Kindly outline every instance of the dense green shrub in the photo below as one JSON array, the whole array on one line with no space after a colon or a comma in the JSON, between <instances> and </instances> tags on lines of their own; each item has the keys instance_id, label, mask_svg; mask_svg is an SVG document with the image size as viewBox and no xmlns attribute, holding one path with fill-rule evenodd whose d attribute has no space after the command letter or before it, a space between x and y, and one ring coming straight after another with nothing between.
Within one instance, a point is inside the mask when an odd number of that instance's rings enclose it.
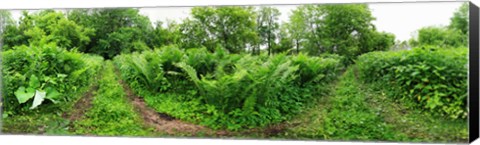
<instances>
[{"instance_id":1,"label":"dense green shrub","mask_svg":"<svg viewBox=\"0 0 480 145\"><path fill-rule=\"evenodd\" d=\"M467 55L468 49L464 48L450 49L439 49L431 47L423 47L410 50L391 52L375 52L363 55L358 59L357 64L360 78L367 82L379 82L387 84L383 86L392 90L392 96L413 102L415 102L416 106L424 108L428 110L432 113L451 117L452 118L463 118L467 117L467 82L468 66Z\"/></svg>"},{"instance_id":2,"label":"dense green shrub","mask_svg":"<svg viewBox=\"0 0 480 145\"><path fill-rule=\"evenodd\" d=\"M137 93L145 97L146 102L156 110L184 120L195 122L214 128L224 128L235 130L245 127L257 127L280 122L299 112L304 103L325 92L322 88L325 84L335 79L342 66L339 60L333 55L329 58L312 57L302 54L295 56L289 56L285 54L280 54L273 56L262 55L256 56L245 54L229 54L226 50L218 49L213 54L204 48L181 50L175 47L170 46L152 51L145 51L141 53L127 54L116 57L115 62L119 67L123 77Z\"/></svg>"},{"instance_id":3,"label":"dense green shrub","mask_svg":"<svg viewBox=\"0 0 480 145\"><path fill-rule=\"evenodd\" d=\"M12 114L25 111L29 108L33 109L42 103L56 103L73 100L72 96L67 96L67 93L74 92L82 87L87 86L96 74L101 65L102 58L68 51L53 45L28 46L22 45L12 50L8 50L2 53L3 73L3 89L4 95L3 100L5 102L4 110Z\"/></svg>"}]
</instances>

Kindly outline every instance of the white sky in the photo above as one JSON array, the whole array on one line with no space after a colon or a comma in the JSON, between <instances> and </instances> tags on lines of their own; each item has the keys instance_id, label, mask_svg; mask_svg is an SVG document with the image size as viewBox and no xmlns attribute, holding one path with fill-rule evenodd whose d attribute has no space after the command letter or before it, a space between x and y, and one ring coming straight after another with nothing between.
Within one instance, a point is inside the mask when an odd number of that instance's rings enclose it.
<instances>
[{"instance_id":1,"label":"white sky","mask_svg":"<svg viewBox=\"0 0 480 145\"><path fill-rule=\"evenodd\" d=\"M455 10L461 6L462 2L429 2L427 3L375 3L369 4L372 14L376 19L373 23L379 31L383 31L393 33L396 37L396 39L401 41L410 39L417 30L423 27L435 25L436 26L448 25ZM167 19L172 20L179 21L189 16L191 7L164 7L160 8L141 8L140 13L147 16L154 22L159 20L165 22ZM293 5L279 5L275 7L281 11L280 21L287 21L291 11L297 7ZM12 11L12 16L16 19L21 15L21 11Z\"/></svg>"}]
</instances>

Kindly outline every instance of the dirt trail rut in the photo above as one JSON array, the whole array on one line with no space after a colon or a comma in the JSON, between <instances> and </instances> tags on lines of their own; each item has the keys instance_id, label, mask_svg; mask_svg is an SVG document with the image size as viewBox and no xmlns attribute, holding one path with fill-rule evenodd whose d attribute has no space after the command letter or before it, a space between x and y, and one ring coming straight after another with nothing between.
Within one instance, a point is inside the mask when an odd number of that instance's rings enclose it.
<instances>
[{"instance_id":1,"label":"dirt trail rut","mask_svg":"<svg viewBox=\"0 0 480 145\"><path fill-rule=\"evenodd\" d=\"M164 132L170 135L175 135L179 133L194 135L193 136L200 132L206 134L215 135L227 135L228 133L224 131L220 131L216 132L210 129L203 126L193 124L184 122L174 118L166 114L156 112L155 110L147 106L147 105L143 99L135 95L132 90L122 79L118 79L120 83L124 89L128 98L134 106L136 110L142 117L146 124L155 127L156 131L160 132ZM117 77L120 77L120 73L118 69L115 69L115 74L116 72Z\"/></svg>"},{"instance_id":2,"label":"dirt trail rut","mask_svg":"<svg viewBox=\"0 0 480 145\"><path fill-rule=\"evenodd\" d=\"M155 127L156 131L160 132L164 132L170 135L178 135L178 133L184 134L188 134L194 136L200 133L207 136L226 137L232 137L240 135L259 134L263 136L273 136L277 134L282 133L287 126L286 124L281 124L273 125L269 127L261 129L249 129L244 131L238 132L232 132L224 130L218 130L216 131L209 128L203 126L185 122L170 116L168 114L158 113L153 109L147 106L144 100L140 97L135 95L132 90L123 80L119 78L119 82L124 89L128 98L134 106L136 110L142 117L142 118L146 124ZM115 73L117 77L120 77L120 73L118 69L119 68L115 68Z\"/></svg>"}]
</instances>

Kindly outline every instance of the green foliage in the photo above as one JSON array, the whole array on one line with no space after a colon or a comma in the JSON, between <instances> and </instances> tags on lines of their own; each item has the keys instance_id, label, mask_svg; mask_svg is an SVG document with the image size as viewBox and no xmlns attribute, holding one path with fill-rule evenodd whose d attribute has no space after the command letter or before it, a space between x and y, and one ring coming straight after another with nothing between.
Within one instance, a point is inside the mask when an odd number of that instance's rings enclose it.
<instances>
[{"instance_id":1,"label":"green foliage","mask_svg":"<svg viewBox=\"0 0 480 145\"><path fill-rule=\"evenodd\" d=\"M299 50L294 49L299 47L294 47L293 38L293 34L289 33L288 27L289 25L288 23L284 23L284 24L280 26L279 31L278 38L279 42L276 46L275 44L272 50L274 54L275 53L278 53L287 52L290 54L294 54L294 53L298 54L299 52Z\"/></svg>"},{"instance_id":2,"label":"green foliage","mask_svg":"<svg viewBox=\"0 0 480 145\"><path fill-rule=\"evenodd\" d=\"M466 2L459 8L458 8L456 12L454 12L454 16L449 20L451 21L449 26L447 26L451 29L461 30L459 31L464 35L468 35L469 25L469 4L470 3Z\"/></svg>"},{"instance_id":3,"label":"green foliage","mask_svg":"<svg viewBox=\"0 0 480 145\"><path fill-rule=\"evenodd\" d=\"M36 106L45 103L55 103L69 101L73 99L71 96L66 96L67 92L75 91L85 85L92 81L92 76L94 76L100 67L101 58L89 56L74 52L70 52L54 45L42 45L38 46L22 46L16 47L12 50L7 50L2 54L3 64L3 90L5 90L3 101L7 102L3 109L14 114L24 111L28 106L32 106L31 109L36 108ZM26 103L33 99L33 105L27 105ZM42 101L44 99L50 100L48 102Z\"/></svg>"},{"instance_id":4,"label":"green foliage","mask_svg":"<svg viewBox=\"0 0 480 145\"><path fill-rule=\"evenodd\" d=\"M409 40L409 44L412 46L417 47L432 45L445 48L456 47L467 47L468 43L468 11L469 7L468 3L464 3L454 14L454 15L450 20L450 24L447 26L430 26L424 27L418 30L418 36Z\"/></svg>"},{"instance_id":5,"label":"green foliage","mask_svg":"<svg viewBox=\"0 0 480 145\"><path fill-rule=\"evenodd\" d=\"M4 33L6 26L11 25L12 25L14 21L13 20L11 16L11 13L9 11L5 10L0 10L0 42L2 42L3 33Z\"/></svg>"},{"instance_id":6,"label":"green foliage","mask_svg":"<svg viewBox=\"0 0 480 145\"><path fill-rule=\"evenodd\" d=\"M412 39L410 40L410 44L415 47L418 47L426 45L432 45L440 47L448 48L449 47L463 47L467 46L468 40L468 36L463 34L460 30L453 29L449 29L444 27L425 27L418 30L418 38L416 39Z\"/></svg>"},{"instance_id":7,"label":"green foliage","mask_svg":"<svg viewBox=\"0 0 480 145\"><path fill-rule=\"evenodd\" d=\"M437 115L441 115L452 118L463 118L467 117L467 75L468 69L467 62L467 55L468 49L464 48L450 49L440 49L432 47L422 47L412 50L408 50L392 52L375 52L367 54L361 56L357 62L359 69L359 74L365 82L381 82L387 84L384 89L391 90L391 96L397 98L414 102L415 106L423 108Z\"/></svg>"},{"instance_id":8,"label":"green foliage","mask_svg":"<svg viewBox=\"0 0 480 145\"><path fill-rule=\"evenodd\" d=\"M137 93L144 97L147 103L158 111L169 114L181 119L202 124L214 128L224 128L232 130L238 130L245 127L258 127L280 122L287 119L292 115L299 112L306 102L314 96L320 95L327 90L320 88L335 79L338 72L342 67L339 60L333 55L329 58L310 57L302 54L297 56L288 56L284 53L273 56L262 55L258 56L230 54L219 48L212 54L205 48L183 50L170 46L150 51L128 55L124 54L116 57L114 62L119 67L123 77ZM164 89L146 89L142 87L150 86L149 82ZM131 63L133 57L139 63ZM190 105L189 109L179 108ZM154 81L165 82L163 85Z\"/></svg>"},{"instance_id":9,"label":"green foliage","mask_svg":"<svg viewBox=\"0 0 480 145\"><path fill-rule=\"evenodd\" d=\"M383 50L387 50L394 44L394 36L391 34L377 32L375 28L371 22L376 19L372 15L367 5L361 4L344 4L340 5L303 5L292 11L289 22L285 26L289 33L296 51L305 51L312 55L319 55L323 53L329 53L338 54L346 57L349 63L353 61L358 55L372 51Z\"/></svg>"},{"instance_id":10,"label":"green foliage","mask_svg":"<svg viewBox=\"0 0 480 145\"><path fill-rule=\"evenodd\" d=\"M260 7L257 11L257 18L256 22L257 26L257 32L259 36L260 40L260 42L256 49L257 49L257 52L255 52L255 47L253 51L252 49L252 54L259 54L260 49L259 45L266 45L268 52L269 55L273 53L272 51L276 44L275 41L278 37L280 24L279 25L278 19L280 15L280 11L278 9L271 7Z\"/></svg>"},{"instance_id":11,"label":"green foliage","mask_svg":"<svg viewBox=\"0 0 480 145\"><path fill-rule=\"evenodd\" d=\"M167 27L162 26L164 22L159 21L155 23L155 28L151 34L150 35L151 39L152 38L150 43L149 46L158 47L177 44L181 45L179 43L182 36L180 30L180 25L173 21L167 21L166 26Z\"/></svg>"},{"instance_id":12,"label":"green foliage","mask_svg":"<svg viewBox=\"0 0 480 145\"><path fill-rule=\"evenodd\" d=\"M231 52L234 53L244 52L248 45L252 45L256 39L257 35L255 31L255 14L252 7L226 6L221 7L196 7L192 8L191 13L192 19L185 19L180 26L180 30L182 34L181 42L182 48L196 48L204 46L211 50L213 50L219 45Z\"/></svg>"},{"instance_id":13,"label":"green foliage","mask_svg":"<svg viewBox=\"0 0 480 145\"><path fill-rule=\"evenodd\" d=\"M151 48L151 34L153 30L153 27L148 17L139 14L139 10L131 8L121 8L117 9L100 9L84 10L80 9L74 10L68 12L68 19L73 21L79 24L94 30L94 36L85 49L81 49L78 51L97 54L102 56L107 59L109 59L123 52L128 52L139 51Z\"/></svg>"},{"instance_id":14,"label":"green foliage","mask_svg":"<svg viewBox=\"0 0 480 145\"><path fill-rule=\"evenodd\" d=\"M85 49L86 45L90 42L90 38L93 34L93 29L87 28L79 25L73 21L66 18L62 12L58 12L51 10L45 10L37 13L30 14L26 11L24 11L22 16L18 25L11 25L7 26L4 35L4 50L12 49L14 46L25 45L39 45L42 43L53 43L61 47L69 49Z\"/></svg>"}]
</instances>

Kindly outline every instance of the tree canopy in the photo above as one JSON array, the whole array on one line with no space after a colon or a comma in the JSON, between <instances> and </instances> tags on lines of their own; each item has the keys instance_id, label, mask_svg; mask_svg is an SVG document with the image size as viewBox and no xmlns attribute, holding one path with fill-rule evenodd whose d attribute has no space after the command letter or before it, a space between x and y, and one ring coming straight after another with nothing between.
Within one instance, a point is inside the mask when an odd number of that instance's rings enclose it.
<instances>
[{"instance_id":1,"label":"tree canopy","mask_svg":"<svg viewBox=\"0 0 480 145\"><path fill-rule=\"evenodd\" d=\"M153 46L149 46L146 44L151 44L152 39L148 35L154 30L149 18L140 14L138 9L124 8L117 8L115 9L108 9L74 10L69 12L68 18L82 25L95 30L94 36L88 46L83 52L98 54L106 58L112 58L120 53L124 53L147 49Z\"/></svg>"},{"instance_id":2,"label":"tree canopy","mask_svg":"<svg viewBox=\"0 0 480 145\"><path fill-rule=\"evenodd\" d=\"M102 9L82 9L68 10L65 14L61 11L45 10L35 13L24 12L19 21L4 26L5 48L10 50L13 46L33 44L41 42L52 43L67 49L75 49L81 52L97 54L109 60L119 54L158 48L169 45L175 45L184 49L204 47L211 52L222 48L232 53L250 53L254 55L266 54L271 55L277 53L287 52L294 55L302 52L311 55L336 54L344 56L351 62L358 56L367 52L388 50L395 46L395 36L390 33L378 31L371 21L376 20L367 4L330 4L328 5L302 5L291 11L288 22L280 22L279 18L281 14L277 8L265 6L256 7L246 6L196 7L191 9L190 17L177 21L156 22L152 23L148 17L141 14L138 9L130 8ZM418 38L409 41L409 45L431 45L460 46L466 44L466 36L468 32L468 5L464 4L456 11L449 26L443 27L427 27L420 29ZM9 17L7 13L1 12L2 20Z\"/></svg>"},{"instance_id":3,"label":"tree canopy","mask_svg":"<svg viewBox=\"0 0 480 145\"><path fill-rule=\"evenodd\" d=\"M392 46L394 42L394 35L381 32L377 32L375 27L371 22L376 19L372 15L367 5L361 4L344 4L340 5L307 5L301 6L292 12L290 17L290 21L287 25L287 29L291 34L291 38L297 51L304 50L313 55L318 55L324 53L331 53L344 55L351 59L360 54L377 50L385 50Z\"/></svg>"},{"instance_id":4,"label":"tree canopy","mask_svg":"<svg viewBox=\"0 0 480 145\"><path fill-rule=\"evenodd\" d=\"M22 17L17 25L8 25L5 30L4 35L4 50L11 49L13 46L35 44L42 43L52 43L64 48L69 49L85 49L90 41L90 39L93 35L93 29L92 29L79 25L73 21L67 19L63 13L51 10L47 10L37 13L31 14L26 11L22 12Z\"/></svg>"},{"instance_id":5,"label":"tree canopy","mask_svg":"<svg viewBox=\"0 0 480 145\"><path fill-rule=\"evenodd\" d=\"M430 26L424 27L418 30L418 36L409 40L409 44L413 46L417 46L434 45L444 47L454 47L467 46L468 44L468 3L464 3L454 12L454 16L450 18L450 24L447 26Z\"/></svg>"},{"instance_id":6,"label":"tree canopy","mask_svg":"<svg viewBox=\"0 0 480 145\"><path fill-rule=\"evenodd\" d=\"M256 16L252 7L243 7L232 6L228 7L198 7L192 8L191 13L192 19L188 19L184 20L180 27L181 32L183 35L182 42L186 48L193 47L206 47L210 50L213 50L218 45L233 53L245 52L247 48L252 46L257 38L255 31L256 22L255 21Z\"/></svg>"}]
</instances>

